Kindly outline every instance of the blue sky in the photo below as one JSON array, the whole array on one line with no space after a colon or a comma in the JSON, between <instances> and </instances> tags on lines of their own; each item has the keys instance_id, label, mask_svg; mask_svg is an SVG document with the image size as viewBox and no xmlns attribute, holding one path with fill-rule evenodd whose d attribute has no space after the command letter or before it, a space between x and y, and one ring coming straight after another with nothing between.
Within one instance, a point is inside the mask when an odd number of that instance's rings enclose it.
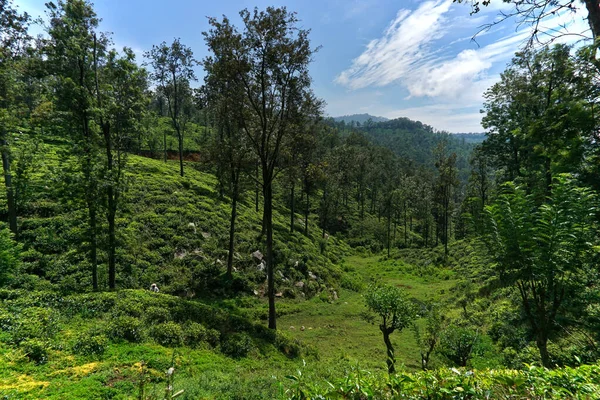
<instances>
[{"instance_id":1,"label":"blue sky","mask_svg":"<svg viewBox=\"0 0 600 400\"><path fill-rule=\"evenodd\" d=\"M102 21L101 30L112 32L116 47L129 46L140 56L154 45L178 37L193 50L196 58L201 59L208 54L201 33L209 28L206 17L226 15L239 26L238 13L240 9L283 5L298 13L303 28L311 29L311 42L322 49L315 55L311 70L315 93L327 102L326 112L332 116L360 113L368 113L389 118L406 117L424 122L438 129L453 132L479 132L484 91L499 79L499 75L528 35L527 29L517 31L514 22L508 21L477 37L477 43L470 40L482 25L496 19L502 3L498 0L478 15L470 16L468 6L453 3L449 0L270 0L199 0L95 0L95 9ZM566 23L568 31L583 32L588 28L582 14L558 15L545 26L552 28ZM35 16L43 15L45 0L14 0L17 6ZM202 80L203 72L199 67L197 76Z\"/></svg>"}]
</instances>

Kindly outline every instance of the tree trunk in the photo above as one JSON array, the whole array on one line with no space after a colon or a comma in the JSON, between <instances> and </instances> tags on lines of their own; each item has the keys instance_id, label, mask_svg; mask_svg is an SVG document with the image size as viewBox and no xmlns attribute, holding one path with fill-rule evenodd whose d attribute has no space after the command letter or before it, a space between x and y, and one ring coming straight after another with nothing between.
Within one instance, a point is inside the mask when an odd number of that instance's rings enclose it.
<instances>
[{"instance_id":1,"label":"tree trunk","mask_svg":"<svg viewBox=\"0 0 600 400\"><path fill-rule=\"evenodd\" d=\"M386 346L387 354L387 360L386 360L388 368L388 374L395 374L395 359L393 346L390 339L390 335L393 331L392 329L386 328L383 325L379 327L383 334L384 341Z\"/></svg>"},{"instance_id":2,"label":"tree trunk","mask_svg":"<svg viewBox=\"0 0 600 400\"><path fill-rule=\"evenodd\" d=\"M600 5L598 0L584 0L585 2L588 13L588 20L595 42L600 36Z\"/></svg>"},{"instance_id":3,"label":"tree trunk","mask_svg":"<svg viewBox=\"0 0 600 400\"><path fill-rule=\"evenodd\" d=\"M404 219L404 243L405 249L407 246L407 242L408 238L407 233L407 212L406 201L405 199L403 203Z\"/></svg>"},{"instance_id":4,"label":"tree trunk","mask_svg":"<svg viewBox=\"0 0 600 400\"><path fill-rule=\"evenodd\" d=\"M2 160L7 198L9 228L16 238L18 231L17 220L16 201L12 184L12 176L10 170L10 157L8 149L8 143L5 136L1 139L0 145L2 148Z\"/></svg>"},{"instance_id":5,"label":"tree trunk","mask_svg":"<svg viewBox=\"0 0 600 400\"><path fill-rule=\"evenodd\" d=\"M388 207L387 226L387 256L390 257L391 239L391 205L390 203Z\"/></svg>"},{"instance_id":6,"label":"tree trunk","mask_svg":"<svg viewBox=\"0 0 600 400\"><path fill-rule=\"evenodd\" d=\"M306 193L306 201L305 218L304 235L307 236L308 236L309 232L308 225L309 221L310 203L310 197L308 191Z\"/></svg>"},{"instance_id":7,"label":"tree trunk","mask_svg":"<svg viewBox=\"0 0 600 400\"><path fill-rule=\"evenodd\" d=\"M276 329L275 295L274 282L274 268L273 245L272 205L272 183L265 166L263 166L263 172L264 216L264 223L266 234L266 255L267 271L268 293L269 312L268 313L268 327L271 329Z\"/></svg>"},{"instance_id":8,"label":"tree trunk","mask_svg":"<svg viewBox=\"0 0 600 400\"><path fill-rule=\"evenodd\" d=\"M548 340L544 333L539 333L536 342L537 346L539 350L543 366L547 368L552 368L550 357L547 347L547 340Z\"/></svg>"},{"instance_id":9,"label":"tree trunk","mask_svg":"<svg viewBox=\"0 0 600 400\"><path fill-rule=\"evenodd\" d=\"M183 177L184 175L183 156L183 133L181 133L179 127L178 129L179 149L180 172L180 176Z\"/></svg>"},{"instance_id":10,"label":"tree trunk","mask_svg":"<svg viewBox=\"0 0 600 400\"><path fill-rule=\"evenodd\" d=\"M90 251L90 259L92 270L92 282L93 290L96 291L98 290L97 251L97 215L94 200L88 196L87 202L88 210L89 222L90 226L89 229Z\"/></svg>"},{"instance_id":11,"label":"tree trunk","mask_svg":"<svg viewBox=\"0 0 600 400\"><path fill-rule=\"evenodd\" d=\"M237 204L239 192L239 173L232 172L233 183L232 204L231 214L230 221L229 244L229 248L227 264L227 275L228 279L232 279L233 261L234 247L235 225L236 218L237 214Z\"/></svg>"},{"instance_id":12,"label":"tree trunk","mask_svg":"<svg viewBox=\"0 0 600 400\"><path fill-rule=\"evenodd\" d=\"M255 210L258 214L259 210L259 185L258 181L259 177L259 165L258 160L256 164L255 176L256 180L255 187Z\"/></svg>"},{"instance_id":13,"label":"tree trunk","mask_svg":"<svg viewBox=\"0 0 600 400\"><path fill-rule=\"evenodd\" d=\"M290 232L294 232L294 228L295 210L295 182L292 182L290 194L291 209L290 212Z\"/></svg>"},{"instance_id":14,"label":"tree trunk","mask_svg":"<svg viewBox=\"0 0 600 400\"><path fill-rule=\"evenodd\" d=\"M167 160L167 135L166 131L163 131L163 153L164 161L166 164Z\"/></svg>"}]
</instances>

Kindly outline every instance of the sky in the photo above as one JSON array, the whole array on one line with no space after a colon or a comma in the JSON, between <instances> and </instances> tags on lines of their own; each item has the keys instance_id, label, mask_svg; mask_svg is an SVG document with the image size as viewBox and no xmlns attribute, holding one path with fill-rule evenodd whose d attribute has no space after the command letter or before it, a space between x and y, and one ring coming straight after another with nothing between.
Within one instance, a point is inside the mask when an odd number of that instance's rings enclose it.
<instances>
[{"instance_id":1,"label":"sky","mask_svg":"<svg viewBox=\"0 0 600 400\"><path fill-rule=\"evenodd\" d=\"M245 8L283 6L298 13L300 27L311 30L310 39L314 47L321 46L310 68L315 93L327 103L326 114L336 116L364 113L391 118L405 117L423 122L437 129L452 132L482 132L481 122L484 91L497 81L515 53L529 36L529 26L518 29L515 21L505 21L473 38L483 25L495 21L505 5L497 0L476 15L470 15L471 7L448 0L218 0L95 0L94 7L101 20L101 30L111 32L116 48L129 46L142 61L144 51L151 49L152 45L178 38L193 50L196 59L200 60L209 55L201 32L208 30L207 17L228 16L235 25L240 26L239 11ZM562 27L570 32L582 33L589 29L583 13L564 13L544 22L545 27L551 29ZM45 0L13 0L21 11L26 11L35 17L44 16ZM202 82L203 70L198 66L197 75ZM33 32L41 32L44 28L37 26Z\"/></svg>"}]
</instances>

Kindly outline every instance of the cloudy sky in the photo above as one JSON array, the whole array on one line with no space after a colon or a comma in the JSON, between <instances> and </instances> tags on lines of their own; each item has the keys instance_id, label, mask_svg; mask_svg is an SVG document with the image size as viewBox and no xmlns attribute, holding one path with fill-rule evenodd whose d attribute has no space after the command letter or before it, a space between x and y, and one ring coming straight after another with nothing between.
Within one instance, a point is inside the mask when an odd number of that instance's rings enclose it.
<instances>
[{"instance_id":1,"label":"cloudy sky","mask_svg":"<svg viewBox=\"0 0 600 400\"><path fill-rule=\"evenodd\" d=\"M497 80L515 52L529 35L527 29L517 30L515 21L507 21L472 39L482 25L496 20L503 4L498 0L478 14L470 17L470 7L450 0L270 0L209 0L95 0L95 9L102 20L101 29L112 32L115 45L131 47L139 56L154 45L178 37L194 51L196 58L201 59L208 54L201 33L208 28L206 17L226 15L239 24L238 11L244 8L284 5L298 13L303 28L311 29L311 41L316 46L322 46L311 67L315 92L327 102L326 112L331 116L364 113L391 118L406 117L426 123L437 129L453 132L480 132L482 93ZM588 27L582 13L568 13L545 22L547 28L565 27L570 32L584 32ZM44 0L14 0L19 7L35 16L44 16ZM198 77L204 75L199 68Z\"/></svg>"}]
</instances>

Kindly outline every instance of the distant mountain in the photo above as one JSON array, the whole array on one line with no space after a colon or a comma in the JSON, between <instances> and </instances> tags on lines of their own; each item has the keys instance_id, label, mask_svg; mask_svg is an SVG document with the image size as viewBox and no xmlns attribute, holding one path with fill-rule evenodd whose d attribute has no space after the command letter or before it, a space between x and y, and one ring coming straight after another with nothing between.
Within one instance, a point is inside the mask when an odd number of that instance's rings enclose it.
<instances>
[{"instance_id":1,"label":"distant mountain","mask_svg":"<svg viewBox=\"0 0 600 400\"><path fill-rule=\"evenodd\" d=\"M366 114L356 114L334 117L335 122L340 122L342 121L348 124L353 121L362 124L366 122L370 119L374 122L384 122L390 120L386 118L378 116L374 116L364 113Z\"/></svg>"},{"instance_id":2,"label":"distant mountain","mask_svg":"<svg viewBox=\"0 0 600 400\"><path fill-rule=\"evenodd\" d=\"M465 141L467 143L471 143L478 144L482 142L486 139L486 134L484 133L452 133L453 136L460 139Z\"/></svg>"}]
</instances>

